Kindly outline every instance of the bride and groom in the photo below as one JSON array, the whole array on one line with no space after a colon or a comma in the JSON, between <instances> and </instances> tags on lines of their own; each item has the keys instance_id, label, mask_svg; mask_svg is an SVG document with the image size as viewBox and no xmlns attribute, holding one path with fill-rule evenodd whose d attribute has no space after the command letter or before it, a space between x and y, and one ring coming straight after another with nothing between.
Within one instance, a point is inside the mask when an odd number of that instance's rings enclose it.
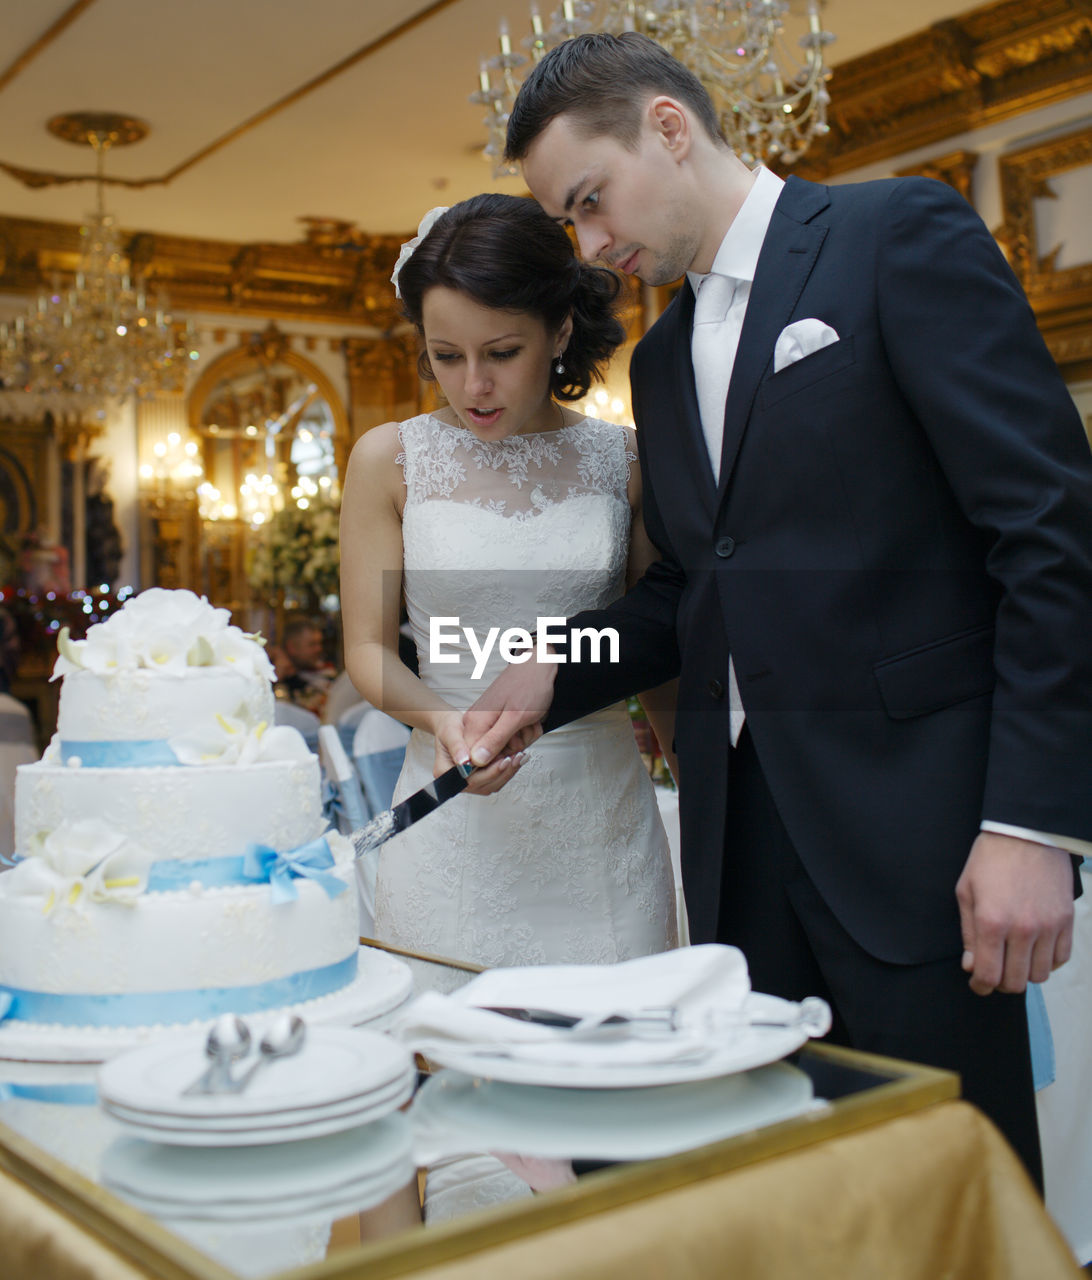
<instances>
[{"instance_id":1,"label":"bride and groom","mask_svg":"<svg viewBox=\"0 0 1092 1280\"><path fill-rule=\"evenodd\" d=\"M673 736L679 759L683 870L692 939L740 945L757 988L789 998L824 994L835 1009L835 1038L861 1048L959 1070L965 1095L996 1119L1034 1176L1041 1177L1023 991L1068 958L1072 932L1072 862L1092 838L1088 776L1092 713L1092 466L1079 420L1013 275L970 205L943 185L915 178L833 189L748 171L720 140L708 96L681 66L641 36L595 36L566 41L527 78L509 125L509 149L550 220L571 224L586 263L600 259L653 285L690 278L631 358L642 493L622 484L625 448L600 424L575 424L547 391L514 429L501 370L531 350L545 366L573 344L563 315L540 313L533 333L511 340L525 304L517 293L493 302L458 283L431 284L414 316L450 407L358 450L354 469L386 475L366 496L391 510L386 563L426 588L469 563L483 568L522 538L567 551L585 544L585 514L596 509L610 538L645 528L657 558L618 600L619 574L565 611L571 624L618 629L622 651L617 664L512 664L480 699L465 681L441 706L415 703L394 673L386 681L437 740L437 763L472 753L487 800L467 802L502 815L491 831L445 833L418 874L390 869L405 920L466 917L477 944L521 948L545 893L545 937L602 929L607 916L647 904L669 916L653 815L638 790L581 846L587 814L604 803L603 778L625 770L622 739L603 776L596 745L565 780L549 766L527 787L536 760L579 741L622 695L679 677ZM429 307L449 296L512 320L471 347L468 317ZM347 630L379 685L381 642L360 610ZM489 860L486 881L466 890L458 864L466 851ZM618 873L563 896L583 862ZM609 832L645 859L630 867ZM488 613L487 572L472 593ZM670 945L644 928L639 946ZM581 473L579 440L594 459Z\"/></svg>"}]
</instances>

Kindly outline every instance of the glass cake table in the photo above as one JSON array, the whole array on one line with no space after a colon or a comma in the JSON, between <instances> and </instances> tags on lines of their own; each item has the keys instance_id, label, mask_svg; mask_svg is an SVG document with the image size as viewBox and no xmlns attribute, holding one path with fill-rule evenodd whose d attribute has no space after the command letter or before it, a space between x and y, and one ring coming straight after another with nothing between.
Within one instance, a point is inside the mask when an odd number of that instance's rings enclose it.
<instances>
[{"instance_id":1,"label":"glass cake table","mask_svg":"<svg viewBox=\"0 0 1092 1280\"><path fill-rule=\"evenodd\" d=\"M533 1265L517 1251L534 1246L529 1258L563 1257L567 1240L640 1209L639 1221L651 1225L663 1209L655 1240L669 1239L680 1207L721 1186L745 1196L747 1175L776 1160L803 1171L806 1154L885 1136L884 1151L893 1151L915 1122L951 1136L973 1116L974 1143L985 1121L958 1099L958 1078L950 1073L812 1043L792 1056L791 1068L807 1077L818 1104L793 1116L710 1141L696 1128L687 1149L652 1158L613 1151L609 1159L577 1159L575 1180L551 1190L435 1225L416 1222L418 1177L404 1162L402 1111L371 1127L368 1151L352 1146L352 1131L326 1149L322 1138L274 1147L204 1151L142 1144L124 1135L95 1103L93 1069L57 1067L39 1086L28 1085L9 1062L0 1062L0 1251L6 1280L40 1280L42 1256L52 1257L50 1277L161 1277L165 1280L226 1280L240 1276L327 1278L418 1276L422 1279L531 1275ZM986 1127L1024 1215L1021 1240L1030 1239L1028 1220L1051 1242L1051 1228L999 1137ZM452 987L474 976L474 966L396 951L412 968L417 987ZM219 1219L194 1223L156 1210L169 1190L177 1199L196 1186L204 1187L198 1219L215 1204ZM261 1209L232 1217L251 1170L265 1166ZM287 1147L298 1148L279 1181L267 1172ZM1038 1276L1067 1275L1064 1249L1053 1270L1037 1255ZM916 1152L937 1141L923 1131L910 1142ZM423 1063L421 1096L438 1082ZM580 1273L555 1261L542 1275ZM632 1243L637 1228L626 1227L610 1239ZM906 1221L908 1208L900 1204L891 1220ZM728 1217L700 1214L710 1227ZM588 1257L594 1241L572 1246Z\"/></svg>"}]
</instances>

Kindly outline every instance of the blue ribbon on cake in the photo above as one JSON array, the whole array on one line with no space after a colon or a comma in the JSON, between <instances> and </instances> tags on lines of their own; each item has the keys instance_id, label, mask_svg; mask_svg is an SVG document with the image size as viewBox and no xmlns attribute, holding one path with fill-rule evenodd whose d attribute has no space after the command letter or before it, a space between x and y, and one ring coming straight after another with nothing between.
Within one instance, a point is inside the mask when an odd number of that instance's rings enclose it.
<instances>
[{"instance_id":1,"label":"blue ribbon on cake","mask_svg":"<svg viewBox=\"0 0 1092 1280\"><path fill-rule=\"evenodd\" d=\"M79 1027L127 1027L210 1020L224 1013L246 1014L307 1001L332 993L351 983L356 976L358 957L356 950L342 961L248 986L157 992L137 992L99 995L46 993L5 986L0 988L0 1021L6 1019Z\"/></svg>"},{"instance_id":2,"label":"blue ribbon on cake","mask_svg":"<svg viewBox=\"0 0 1092 1280\"><path fill-rule=\"evenodd\" d=\"M279 852L268 846L252 844L244 855L179 861L158 861L149 868L146 891L177 891L195 882L207 887L270 883L271 901L276 904L297 900L298 891L293 881L300 878L310 879L319 884L331 899L343 893L348 887L343 880L328 872L337 865L325 837L319 837L295 849Z\"/></svg>"},{"instance_id":3,"label":"blue ribbon on cake","mask_svg":"<svg viewBox=\"0 0 1092 1280\"><path fill-rule=\"evenodd\" d=\"M92 1106L96 1104L98 1095L94 1084L70 1083L39 1085L11 1083L0 1081L0 1103L16 1100L24 1100L50 1103L60 1105Z\"/></svg>"},{"instance_id":4,"label":"blue ribbon on cake","mask_svg":"<svg viewBox=\"0 0 1092 1280\"><path fill-rule=\"evenodd\" d=\"M83 767L94 768L121 768L179 766L181 762L166 739L109 741L105 740L62 740L60 744L61 761L66 764L77 758Z\"/></svg>"}]
</instances>

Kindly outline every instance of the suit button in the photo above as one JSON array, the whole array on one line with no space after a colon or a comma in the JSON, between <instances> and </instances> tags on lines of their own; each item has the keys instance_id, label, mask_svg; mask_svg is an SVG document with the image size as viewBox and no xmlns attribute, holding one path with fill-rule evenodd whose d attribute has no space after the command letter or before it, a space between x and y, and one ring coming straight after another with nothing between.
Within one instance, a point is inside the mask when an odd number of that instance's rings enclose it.
<instances>
[{"instance_id":1,"label":"suit button","mask_svg":"<svg viewBox=\"0 0 1092 1280\"><path fill-rule=\"evenodd\" d=\"M735 541L731 536L726 536L718 539L715 545L715 551L718 557L725 558L731 557L735 549Z\"/></svg>"},{"instance_id":2,"label":"suit button","mask_svg":"<svg viewBox=\"0 0 1092 1280\"><path fill-rule=\"evenodd\" d=\"M708 691L714 699L719 699L723 696L724 690L724 684L718 679L711 679L708 684Z\"/></svg>"}]
</instances>

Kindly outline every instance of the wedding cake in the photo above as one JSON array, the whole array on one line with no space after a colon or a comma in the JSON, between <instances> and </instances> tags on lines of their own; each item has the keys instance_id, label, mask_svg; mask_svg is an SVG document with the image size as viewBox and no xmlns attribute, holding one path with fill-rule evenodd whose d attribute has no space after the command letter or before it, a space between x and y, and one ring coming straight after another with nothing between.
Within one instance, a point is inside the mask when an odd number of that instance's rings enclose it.
<instances>
[{"instance_id":1,"label":"wedding cake","mask_svg":"<svg viewBox=\"0 0 1092 1280\"><path fill-rule=\"evenodd\" d=\"M259 639L230 624L228 613L187 591L150 589L74 642L62 631L54 677L63 676L56 734L42 761L19 768L16 786L16 853L14 866L0 874L0 1057L91 1060L140 1041L163 1028L204 1022L224 1012L247 1014L300 1005L314 1021L354 1022L371 1013L362 981L352 846L322 820L319 762L296 730L273 724L272 666Z\"/></svg>"}]
</instances>

